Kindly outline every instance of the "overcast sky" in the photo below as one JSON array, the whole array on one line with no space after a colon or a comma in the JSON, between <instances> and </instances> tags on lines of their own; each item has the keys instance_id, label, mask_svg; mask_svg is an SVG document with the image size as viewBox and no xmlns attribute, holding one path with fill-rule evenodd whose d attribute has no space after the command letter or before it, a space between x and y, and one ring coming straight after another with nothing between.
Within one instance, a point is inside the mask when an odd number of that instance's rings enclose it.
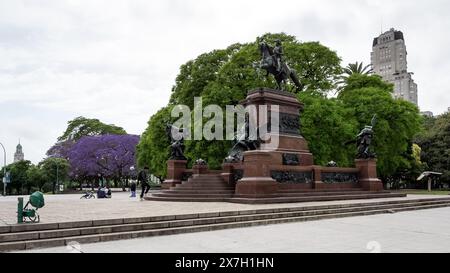
<instances>
[{"instance_id":1,"label":"overcast sky","mask_svg":"<svg viewBox=\"0 0 450 273\"><path fill-rule=\"evenodd\" d=\"M419 104L422 111L430 110L437 114L445 112L450 105L450 36L449 2L445 0L414 1L410 0L361 0L319 1L295 0L291 1L195 0L128 0L43 1L37 0L0 0L0 141L6 146L8 163L12 161L15 148L20 137L26 158L37 164L44 156L46 151L64 131L68 121L78 116L95 118L124 127L130 133L141 135L150 116L166 104L180 65L202 53L238 42L249 42L267 32L285 32L296 37L301 41L319 41L337 52L345 64L356 61L370 62L370 55L373 38L379 35L383 26L385 31L392 27L404 31L408 54L408 69L413 73L419 89Z\"/></svg>"}]
</instances>

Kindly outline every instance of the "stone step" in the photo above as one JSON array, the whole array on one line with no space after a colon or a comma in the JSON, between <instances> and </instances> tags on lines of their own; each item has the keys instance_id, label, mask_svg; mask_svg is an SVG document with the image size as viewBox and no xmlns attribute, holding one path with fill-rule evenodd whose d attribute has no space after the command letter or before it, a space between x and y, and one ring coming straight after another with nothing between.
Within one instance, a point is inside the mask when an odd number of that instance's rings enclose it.
<instances>
[{"instance_id":1,"label":"stone step","mask_svg":"<svg viewBox=\"0 0 450 273\"><path fill-rule=\"evenodd\" d=\"M219 194L211 193L189 193L177 192L163 191L165 192L151 194L153 195L151 196L162 197L174 197L191 198L189 197L196 198L230 198L234 196L234 193L223 193Z\"/></svg>"},{"instance_id":2,"label":"stone step","mask_svg":"<svg viewBox=\"0 0 450 273\"><path fill-rule=\"evenodd\" d=\"M342 195L351 195L370 194L374 194L391 193L386 191L378 192L370 192L361 190L359 191L328 191L322 192L324 191L312 192L279 192L272 194L265 195L264 199L265 198L271 198L292 197L300 197L321 196ZM252 198L252 196L250 195L243 194L239 194L236 198Z\"/></svg>"},{"instance_id":3,"label":"stone step","mask_svg":"<svg viewBox=\"0 0 450 273\"><path fill-rule=\"evenodd\" d=\"M201 174L203 175L194 175L189 178L191 179L208 180L222 180L222 179L221 175L213 174L215 175L207 175Z\"/></svg>"},{"instance_id":4,"label":"stone step","mask_svg":"<svg viewBox=\"0 0 450 273\"><path fill-rule=\"evenodd\" d=\"M312 192L286 193L284 193L286 192L274 194L280 197L294 197L313 196L320 196L339 195L366 194L370 192L368 191L359 190L361 191L339 191L319 192ZM389 193L391 192L371 192L370 193L371 194L376 194Z\"/></svg>"},{"instance_id":5,"label":"stone step","mask_svg":"<svg viewBox=\"0 0 450 273\"><path fill-rule=\"evenodd\" d=\"M332 192L349 191L347 192L353 191L362 191L363 189L358 187L358 188L339 189L324 189L320 190L316 189L280 189L279 188L278 193L309 193L314 192L323 193Z\"/></svg>"},{"instance_id":6,"label":"stone step","mask_svg":"<svg viewBox=\"0 0 450 273\"><path fill-rule=\"evenodd\" d=\"M196 180L200 180L211 181L209 180L216 181L223 181L222 177L220 176L215 175L213 176L193 176L189 177L189 179Z\"/></svg>"},{"instance_id":7,"label":"stone step","mask_svg":"<svg viewBox=\"0 0 450 273\"><path fill-rule=\"evenodd\" d=\"M233 198L231 197L222 198L216 197L212 197L214 198L208 197L178 197L180 196L174 197L165 197L153 196L153 195L150 197L146 197L145 199L150 201L154 201L179 202L231 202L229 201Z\"/></svg>"},{"instance_id":8,"label":"stone step","mask_svg":"<svg viewBox=\"0 0 450 273\"><path fill-rule=\"evenodd\" d=\"M225 181L224 180L220 178L216 179L207 179L193 178L189 178L186 182L196 182L213 183L225 183Z\"/></svg>"},{"instance_id":9,"label":"stone step","mask_svg":"<svg viewBox=\"0 0 450 273\"><path fill-rule=\"evenodd\" d=\"M187 180L189 181L184 181L184 183L192 183L209 184L223 184L225 183L226 185L226 182L222 180Z\"/></svg>"},{"instance_id":10,"label":"stone step","mask_svg":"<svg viewBox=\"0 0 450 273\"><path fill-rule=\"evenodd\" d=\"M190 180L182 182L185 184L190 184L194 183L199 184L228 184L225 181L221 180Z\"/></svg>"},{"instance_id":11,"label":"stone step","mask_svg":"<svg viewBox=\"0 0 450 273\"><path fill-rule=\"evenodd\" d=\"M190 186L195 187L193 186L202 187L227 187L231 188L231 186L224 182L217 183L213 183L195 182L182 182L182 183L177 185L177 187L188 187Z\"/></svg>"},{"instance_id":12,"label":"stone step","mask_svg":"<svg viewBox=\"0 0 450 273\"><path fill-rule=\"evenodd\" d=\"M199 189L195 190L182 188L172 188L172 189L164 191L161 192L164 193L174 193L179 194L177 193L190 194L208 194L206 193L215 194L234 194L235 191L234 190L230 190L218 189L220 190L212 189Z\"/></svg>"},{"instance_id":13,"label":"stone step","mask_svg":"<svg viewBox=\"0 0 450 273\"><path fill-rule=\"evenodd\" d=\"M220 182L205 182L191 181L187 181L185 182L181 182L183 183L179 185L184 185L201 186L209 186L213 187L215 186L220 187L224 187L224 186L228 187L230 186L226 183L222 181Z\"/></svg>"},{"instance_id":14,"label":"stone step","mask_svg":"<svg viewBox=\"0 0 450 273\"><path fill-rule=\"evenodd\" d=\"M262 198L258 198L242 197L236 196L228 201L233 203L256 204L262 204L285 203L310 202L323 201L349 200L367 199L382 198L402 197L406 197L406 194L388 193L380 193L376 194L367 193L363 194L359 194L337 195L324 195L320 196L286 197Z\"/></svg>"},{"instance_id":15,"label":"stone step","mask_svg":"<svg viewBox=\"0 0 450 273\"><path fill-rule=\"evenodd\" d=\"M235 189L234 187L224 186L205 186L187 185L177 185L176 187L172 187L171 190L179 190L177 189L184 190L219 190L234 191Z\"/></svg>"},{"instance_id":16,"label":"stone step","mask_svg":"<svg viewBox=\"0 0 450 273\"><path fill-rule=\"evenodd\" d=\"M149 198L149 200L167 201L190 202L226 202L250 204L262 204L285 203L294 203L307 202L324 201L351 200L381 198L404 197L407 195L402 193L370 192L365 191L360 193L352 193L354 192L347 193L337 192L333 194L325 195L313 195L287 196L280 196L276 195L271 197L255 198L249 195L232 195L200 194L156 193L152 194L153 198Z\"/></svg>"},{"instance_id":17,"label":"stone step","mask_svg":"<svg viewBox=\"0 0 450 273\"><path fill-rule=\"evenodd\" d=\"M46 247L63 246L74 240L80 243L89 243L161 235L175 234L199 231L207 231L220 229L293 222L325 219L396 212L412 210L436 208L450 206L450 199L445 200L431 200L400 202L390 202L338 205L292 208L266 209L260 210L186 215L177 217L185 219L174 219L178 216L172 216L174 220L170 220L169 216L162 218L151 217L146 220L160 220L159 222L120 224L116 224L108 226L103 226L41 231L12 233L1 234L0 251L5 251L29 249L39 247ZM114 223L114 220L105 220L105 223ZM139 220L145 221L145 219L137 218Z\"/></svg>"},{"instance_id":18,"label":"stone step","mask_svg":"<svg viewBox=\"0 0 450 273\"><path fill-rule=\"evenodd\" d=\"M226 190L235 189L225 184L208 185L210 184L196 184L192 183L194 184L184 184L180 185L177 187L175 188L192 188L207 189L211 189Z\"/></svg>"}]
</instances>

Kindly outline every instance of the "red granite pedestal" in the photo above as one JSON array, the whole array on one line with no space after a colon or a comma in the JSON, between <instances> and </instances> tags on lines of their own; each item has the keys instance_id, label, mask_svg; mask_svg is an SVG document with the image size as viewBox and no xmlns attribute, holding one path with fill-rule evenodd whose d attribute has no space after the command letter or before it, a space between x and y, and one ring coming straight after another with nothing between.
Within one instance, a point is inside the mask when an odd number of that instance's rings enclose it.
<instances>
[{"instance_id":1,"label":"red granite pedestal","mask_svg":"<svg viewBox=\"0 0 450 273\"><path fill-rule=\"evenodd\" d=\"M310 152L306 141L300 133L300 112L303 106L293 94L287 92L267 89L260 89L249 92L245 101L241 102L245 107L254 106L256 111L251 118L257 120L259 126L268 123L268 136L270 136L270 140L263 144L259 150L255 151L249 151L244 153L243 171L243 178L236 183L236 196L244 196L250 198L269 197L277 193L280 183L273 179L271 174L272 170L277 169L285 170L288 167L294 168L304 166L313 166L313 156ZM267 106L268 114L260 113L260 105ZM278 117L277 120L279 125L276 129L272 122L272 117ZM293 158L295 162L286 162Z\"/></svg>"},{"instance_id":2,"label":"red granite pedestal","mask_svg":"<svg viewBox=\"0 0 450 273\"><path fill-rule=\"evenodd\" d=\"M273 164L272 157L272 153L265 151L249 151L244 154L245 159L244 162L244 177L240 180L238 182L236 186L236 195L239 196L254 197L252 198L263 197L275 193L278 189L278 182L271 178L270 169L270 165Z\"/></svg>"},{"instance_id":3,"label":"red granite pedestal","mask_svg":"<svg viewBox=\"0 0 450 273\"><path fill-rule=\"evenodd\" d=\"M203 174L207 174L208 172L208 167L205 163L205 165L195 165L192 167L193 173L194 176L198 176Z\"/></svg>"},{"instance_id":4,"label":"red granite pedestal","mask_svg":"<svg viewBox=\"0 0 450 273\"><path fill-rule=\"evenodd\" d=\"M186 170L187 160L170 160L168 161L167 162L167 178L162 184L162 189L168 189L182 183L182 178L183 174Z\"/></svg>"},{"instance_id":5,"label":"red granite pedestal","mask_svg":"<svg viewBox=\"0 0 450 273\"><path fill-rule=\"evenodd\" d=\"M378 180L377 174L376 159L356 159L355 162L356 167L359 171L359 182L364 190L371 191L383 191L383 186L382 182L379 178Z\"/></svg>"}]
</instances>

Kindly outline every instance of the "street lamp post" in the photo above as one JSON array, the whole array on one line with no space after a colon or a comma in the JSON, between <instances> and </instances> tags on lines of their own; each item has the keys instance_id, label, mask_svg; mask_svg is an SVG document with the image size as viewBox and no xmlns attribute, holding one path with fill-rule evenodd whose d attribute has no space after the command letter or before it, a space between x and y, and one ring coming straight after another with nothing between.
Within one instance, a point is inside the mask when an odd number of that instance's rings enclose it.
<instances>
[{"instance_id":1,"label":"street lamp post","mask_svg":"<svg viewBox=\"0 0 450 273\"><path fill-rule=\"evenodd\" d=\"M59 190L59 174L58 176L59 172L59 164L56 160L56 192L60 191Z\"/></svg>"},{"instance_id":2,"label":"street lamp post","mask_svg":"<svg viewBox=\"0 0 450 273\"><path fill-rule=\"evenodd\" d=\"M3 189L3 196L6 196L6 150L3 144L1 143L0 142L0 146L2 146L4 153L4 169L3 167L4 172Z\"/></svg>"},{"instance_id":3,"label":"street lamp post","mask_svg":"<svg viewBox=\"0 0 450 273\"><path fill-rule=\"evenodd\" d=\"M61 158L57 156L53 155L52 155L48 157L54 159L54 161L56 165L56 176L55 187L53 187L53 194L57 194L55 193L59 192L59 166L60 162L59 161Z\"/></svg>"}]
</instances>

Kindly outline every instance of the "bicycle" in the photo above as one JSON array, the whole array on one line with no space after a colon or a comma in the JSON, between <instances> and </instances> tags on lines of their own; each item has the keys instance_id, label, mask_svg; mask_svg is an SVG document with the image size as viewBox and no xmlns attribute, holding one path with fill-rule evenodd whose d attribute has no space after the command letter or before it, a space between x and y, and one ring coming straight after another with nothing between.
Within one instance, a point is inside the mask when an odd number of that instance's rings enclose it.
<instances>
[{"instance_id":1,"label":"bicycle","mask_svg":"<svg viewBox=\"0 0 450 273\"><path fill-rule=\"evenodd\" d=\"M82 199L90 199L94 198L95 199L96 197L94 192L93 191L89 191L84 194L84 195L79 198Z\"/></svg>"}]
</instances>

